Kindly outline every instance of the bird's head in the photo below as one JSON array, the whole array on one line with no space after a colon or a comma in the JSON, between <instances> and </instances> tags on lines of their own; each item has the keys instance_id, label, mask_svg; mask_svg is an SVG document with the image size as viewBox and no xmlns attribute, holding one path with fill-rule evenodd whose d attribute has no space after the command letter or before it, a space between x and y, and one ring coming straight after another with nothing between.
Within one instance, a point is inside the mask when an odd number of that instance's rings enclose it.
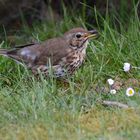
<instances>
[{"instance_id":1,"label":"bird's head","mask_svg":"<svg viewBox=\"0 0 140 140\"><path fill-rule=\"evenodd\" d=\"M70 30L65 33L64 36L70 45L71 48L77 50L79 49L80 50L86 49L87 47L87 43L90 38L97 38L98 36L98 32L95 30L88 31L88 30L81 28L74 28Z\"/></svg>"}]
</instances>

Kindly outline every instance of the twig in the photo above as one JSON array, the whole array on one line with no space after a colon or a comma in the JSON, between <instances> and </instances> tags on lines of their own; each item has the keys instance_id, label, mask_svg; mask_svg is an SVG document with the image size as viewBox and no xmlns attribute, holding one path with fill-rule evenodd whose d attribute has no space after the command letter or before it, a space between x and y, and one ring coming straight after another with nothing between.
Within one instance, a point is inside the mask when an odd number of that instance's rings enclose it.
<instances>
[{"instance_id":1,"label":"twig","mask_svg":"<svg viewBox=\"0 0 140 140\"><path fill-rule=\"evenodd\" d=\"M115 106L126 109L130 107L129 106L125 104L119 102L113 101L104 101L106 100L102 101L103 106L104 105L111 106Z\"/></svg>"}]
</instances>

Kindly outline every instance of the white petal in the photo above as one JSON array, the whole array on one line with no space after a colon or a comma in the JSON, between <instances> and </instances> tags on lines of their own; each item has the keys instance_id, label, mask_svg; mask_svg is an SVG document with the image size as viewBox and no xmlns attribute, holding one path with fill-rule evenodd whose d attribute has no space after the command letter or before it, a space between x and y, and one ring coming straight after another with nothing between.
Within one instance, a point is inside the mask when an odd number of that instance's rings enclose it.
<instances>
[{"instance_id":1,"label":"white petal","mask_svg":"<svg viewBox=\"0 0 140 140\"><path fill-rule=\"evenodd\" d=\"M111 89L110 92L112 94L116 94L117 91L115 89Z\"/></svg>"},{"instance_id":2,"label":"white petal","mask_svg":"<svg viewBox=\"0 0 140 140\"><path fill-rule=\"evenodd\" d=\"M112 79L108 79L107 81L109 85L113 85L114 84L114 80Z\"/></svg>"},{"instance_id":3,"label":"white petal","mask_svg":"<svg viewBox=\"0 0 140 140\"><path fill-rule=\"evenodd\" d=\"M126 94L128 96L133 96L135 93L134 89L130 87L128 89L127 87Z\"/></svg>"},{"instance_id":4,"label":"white petal","mask_svg":"<svg viewBox=\"0 0 140 140\"><path fill-rule=\"evenodd\" d=\"M125 72L128 72L130 70L131 66L131 64L129 63L124 63L124 67L123 68Z\"/></svg>"}]
</instances>

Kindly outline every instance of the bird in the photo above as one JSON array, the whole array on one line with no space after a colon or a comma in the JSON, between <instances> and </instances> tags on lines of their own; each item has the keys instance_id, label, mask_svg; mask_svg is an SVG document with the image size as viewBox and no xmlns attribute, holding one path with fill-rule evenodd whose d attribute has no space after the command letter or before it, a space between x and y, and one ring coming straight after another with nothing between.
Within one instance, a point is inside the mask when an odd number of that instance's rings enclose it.
<instances>
[{"instance_id":1,"label":"bird","mask_svg":"<svg viewBox=\"0 0 140 140\"><path fill-rule=\"evenodd\" d=\"M34 75L39 75L37 74L41 73L47 77L49 77L52 73L54 77L59 78L64 77L68 75L72 75L76 70L80 68L80 67L84 61L86 56L86 50L88 46L88 42L90 38L97 38L98 34L98 31L94 29L95 30L88 30L81 27L77 27L71 29L64 33L64 35L59 37L52 38L40 43L34 43L13 47L15 48L7 49L0 49L0 55L5 56L12 59L26 67L31 70Z\"/></svg>"}]
</instances>

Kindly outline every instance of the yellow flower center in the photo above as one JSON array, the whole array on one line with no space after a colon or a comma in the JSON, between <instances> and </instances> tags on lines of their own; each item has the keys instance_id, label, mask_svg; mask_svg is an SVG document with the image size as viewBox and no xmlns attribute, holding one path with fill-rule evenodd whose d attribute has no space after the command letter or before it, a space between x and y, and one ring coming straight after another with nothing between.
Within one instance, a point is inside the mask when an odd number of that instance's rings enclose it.
<instances>
[{"instance_id":1,"label":"yellow flower center","mask_svg":"<svg viewBox=\"0 0 140 140\"><path fill-rule=\"evenodd\" d=\"M133 91L131 90L129 90L129 94L132 95L133 93Z\"/></svg>"}]
</instances>

